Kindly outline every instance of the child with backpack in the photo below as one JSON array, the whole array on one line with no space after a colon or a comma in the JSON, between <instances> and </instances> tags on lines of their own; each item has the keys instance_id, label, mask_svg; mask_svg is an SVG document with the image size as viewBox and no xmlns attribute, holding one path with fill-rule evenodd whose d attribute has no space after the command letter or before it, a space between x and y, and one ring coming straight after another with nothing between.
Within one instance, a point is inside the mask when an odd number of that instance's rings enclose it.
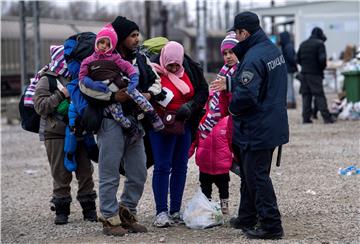
<instances>
[{"instance_id":1,"label":"child with backpack","mask_svg":"<svg viewBox=\"0 0 360 244\"><path fill-rule=\"evenodd\" d=\"M38 82L34 91L34 97L33 101L35 110L41 117L39 130L40 140L44 142L53 180L53 190L51 202L55 205L50 208L55 212L56 216L54 221L56 225L60 225L67 224L70 213L70 205L72 200L71 193L71 189L72 173L65 168L64 161L65 155L64 150L65 138L65 133L68 121L66 116L69 96L69 92L66 86L69 82L70 76L64 57L64 46L51 46L50 50L51 54L51 61L48 66L40 72ZM94 189L94 182L92 177L93 171L93 166L88 158L85 142L79 142L74 155L78 164L75 172L78 183L77 199L80 203L82 210L84 220L96 222L97 220L96 205L95 201L96 197L96 193Z\"/></svg>"},{"instance_id":2,"label":"child with backpack","mask_svg":"<svg viewBox=\"0 0 360 244\"><path fill-rule=\"evenodd\" d=\"M230 94L224 91L220 92L211 92L209 96L208 101L205 107L206 112L200 122L194 143L193 142L189 151L189 159L195 152L195 159L196 163L199 167L200 173L199 180L202 191L207 198L211 199L212 187L213 182L217 186L219 190L221 209L224 215L229 213L228 203L229 195L229 182L230 180L229 171L232 165L232 154L228 142L231 141L231 119L228 115L228 109L230 98ZM224 58L225 63L219 73L222 76L228 75L229 76L233 75L236 69L238 61L231 49L239 42L235 38L235 32L230 32L221 43L221 52Z\"/></svg>"},{"instance_id":3,"label":"child with backpack","mask_svg":"<svg viewBox=\"0 0 360 244\"><path fill-rule=\"evenodd\" d=\"M125 60L117 53L113 52L117 44L117 35L111 24L108 24L101 29L97 35L95 43L95 50L92 55L83 60L80 67L79 80L84 83L85 86L96 90L97 86L101 90L103 84L107 85L110 91L115 92L120 89L127 87L127 93L133 100L148 116L155 131L158 131L164 128L164 124L150 103L136 88L139 81L139 75L132 64ZM110 112L112 116L127 132L129 134L132 141L136 140L143 135L139 133L138 126L128 118L124 116L121 105L120 103L113 103L107 107L108 112ZM121 72L125 73L131 80L127 82L122 76Z\"/></svg>"}]
</instances>

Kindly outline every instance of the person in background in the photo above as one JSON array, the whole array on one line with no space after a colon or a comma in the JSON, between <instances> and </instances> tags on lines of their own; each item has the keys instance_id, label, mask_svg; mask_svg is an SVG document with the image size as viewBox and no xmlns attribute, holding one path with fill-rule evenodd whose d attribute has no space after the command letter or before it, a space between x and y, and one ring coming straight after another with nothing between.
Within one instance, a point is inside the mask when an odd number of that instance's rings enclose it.
<instances>
[{"instance_id":1,"label":"person in background","mask_svg":"<svg viewBox=\"0 0 360 244\"><path fill-rule=\"evenodd\" d=\"M280 42L282 53L286 63L287 71L287 81L288 79L287 88L287 108L294 109L296 108L296 99L294 89L294 74L298 71L297 67L296 58L296 54L293 43L291 39L290 33L286 31L285 31L281 33L280 34Z\"/></svg>"},{"instance_id":2,"label":"person in background","mask_svg":"<svg viewBox=\"0 0 360 244\"><path fill-rule=\"evenodd\" d=\"M327 60L325 44L324 43L327 39L321 28L315 27L312 31L311 36L300 45L297 55L297 61L301 67L301 81L300 92L302 95L303 104L302 111L303 123L305 124L312 123L311 117L313 112L311 106L313 96L315 99L315 106L320 112L325 124L330 124L335 122L335 120L331 115L328 109L327 102L324 91L323 86L324 71L326 67Z\"/></svg>"}]
</instances>

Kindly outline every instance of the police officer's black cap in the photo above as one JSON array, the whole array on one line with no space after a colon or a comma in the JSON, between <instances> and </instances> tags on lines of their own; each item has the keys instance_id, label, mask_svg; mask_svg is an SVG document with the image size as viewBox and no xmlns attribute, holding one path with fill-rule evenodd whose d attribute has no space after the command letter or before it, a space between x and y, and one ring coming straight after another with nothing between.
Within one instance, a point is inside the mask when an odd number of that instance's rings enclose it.
<instances>
[{"instance_id":1,"label":"police officer's black cap","mask_svg":"<svg viewBox=\"0 0 360 244\"><path fill-rule=\"evenodd\" d=\"M255 32L260 29L260 24L258 16L254 13L249 11L245 11L236 15L234 19L234 24L232 28L227 31L234 31L237 29L242 30L240 29L244 29L246 30L251 34Z\"/></svg>"}]
</instances>

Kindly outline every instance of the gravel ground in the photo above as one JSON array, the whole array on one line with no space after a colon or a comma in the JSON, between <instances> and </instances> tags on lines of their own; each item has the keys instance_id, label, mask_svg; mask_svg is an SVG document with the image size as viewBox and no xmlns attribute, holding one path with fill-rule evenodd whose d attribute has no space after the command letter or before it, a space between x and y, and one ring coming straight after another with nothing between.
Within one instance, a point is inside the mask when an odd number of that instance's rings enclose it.
<instances>
[{"instance_id":1,"label":"gravel ground","mask_svg":"<svg viewBox=\"0 0 360 244\"><path fill-rule=\"evenodd\" d=\"M283 240L265 242L290 243L360 243L360 226L359 175L341 176L337 174L338 168L354 164L360 165L360 122L344 121L325 126L320 120L311 125L301 125L301 110L299 106L297 110L289 110L290 129L291 133L290 143L283 147L282 165L278 168L274 166L271 173L286 234ZM182 226L158 230L151 225L154 217L154 204L151 186L152 170L149 171L144 194L138 206L138 218L149 227L149 234L129 234L123 237L109 237L102 234L102 224L83 222L79 203L75 200L71 207L70 223L64 226L57 226L53 224L54 213L49 210L52 184L44 146L37 140L37 135L23 131L19 125L6 125L3 118L1 129L2 160L1 237L1 243L115 243L119 242L136 243L257 243L261 241L249 241L237 230L229 228L227 216L225 225L205 230L192 230ZM187 202L199 187L197 167L192 158L189 162L189 170L183 203ZM236 215L239 198L239 178L232 173L230 187L230 216ZM75 199L77 188L76 179L72 184L72 194ZM97 187L98 179L96 168L94 176Z\"/></svg>"}]
</instances>

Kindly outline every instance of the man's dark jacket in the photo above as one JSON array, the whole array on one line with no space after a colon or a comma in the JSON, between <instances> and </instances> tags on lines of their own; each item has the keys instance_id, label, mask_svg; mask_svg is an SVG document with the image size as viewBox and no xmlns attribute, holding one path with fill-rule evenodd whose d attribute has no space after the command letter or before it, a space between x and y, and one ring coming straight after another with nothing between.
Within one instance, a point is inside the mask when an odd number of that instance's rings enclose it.
<instances>
[{"instance_id":1,"label":"man's dark jacket","mask_svg":"<svg viewBox=\"0 0 360 244\"><path fill-rule=\"evenodd\" d=\"M326 38L321 28L316 27L313 30L310 38L306 40L300 45L299 50L297 54L298 62L301 66L301 73L306 74L318 75L322 77L324 76L323 72L326 67L326 51L325 47L324 42Z\"/></svg>"}]
</instances>

